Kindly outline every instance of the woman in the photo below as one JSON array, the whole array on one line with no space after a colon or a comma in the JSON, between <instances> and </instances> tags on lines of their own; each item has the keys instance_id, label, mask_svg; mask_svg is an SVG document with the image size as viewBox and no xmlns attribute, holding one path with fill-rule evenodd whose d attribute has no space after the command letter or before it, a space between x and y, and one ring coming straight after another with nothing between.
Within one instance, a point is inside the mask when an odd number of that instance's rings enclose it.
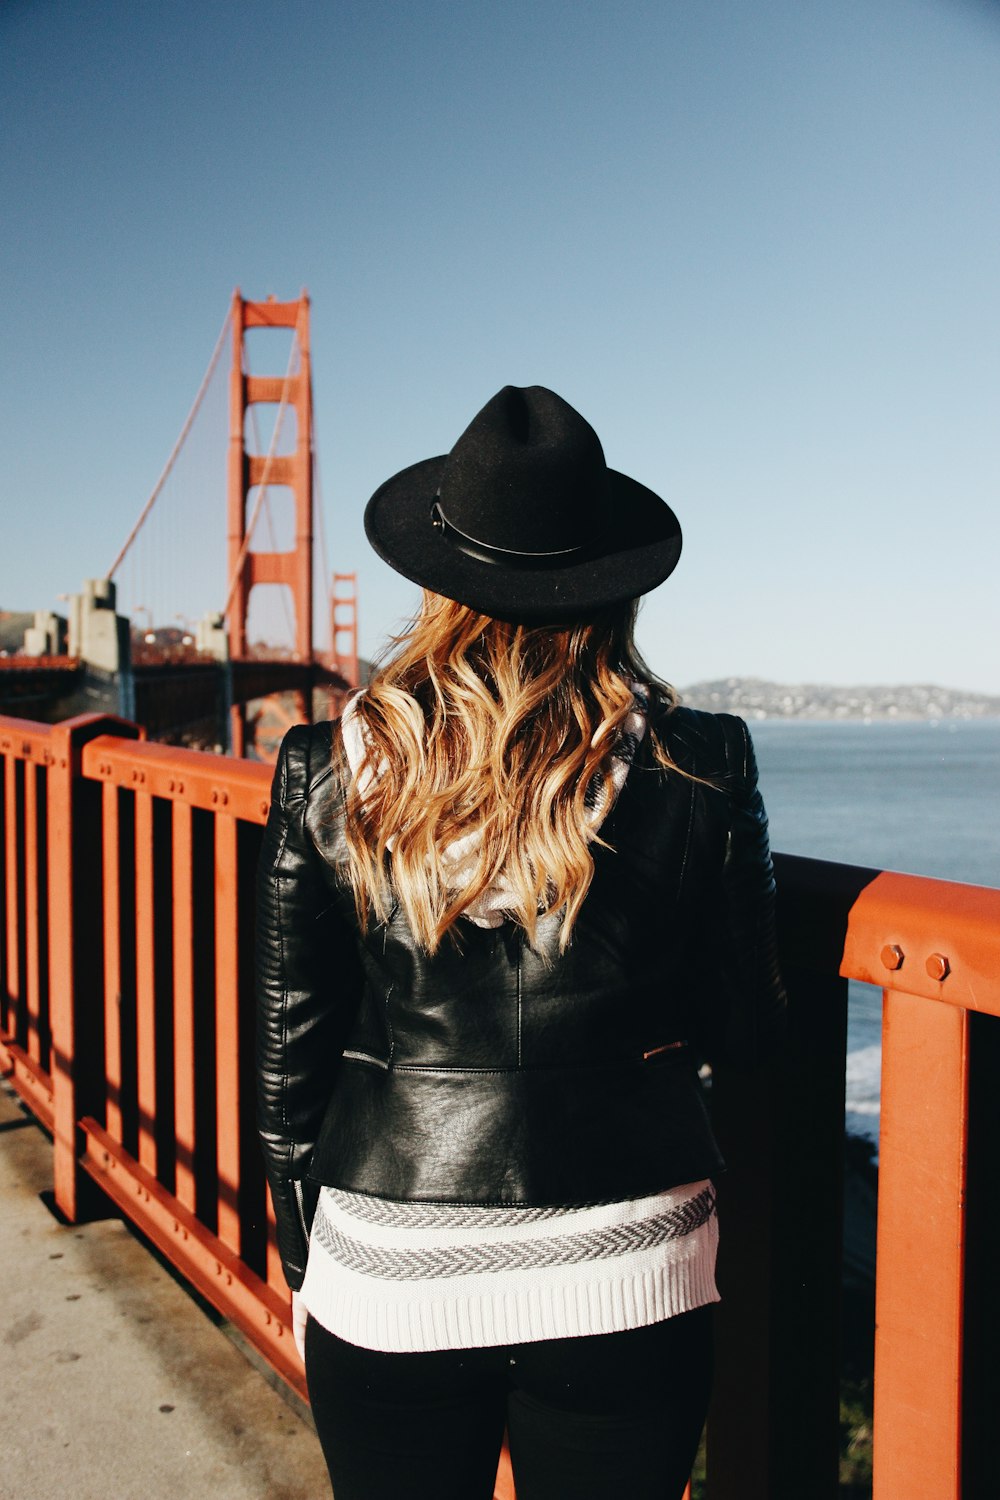
<instances>
[{"instance_id":1,"label":"woman","mask_svg":"<svg viewBox=\"0 0 1000 1500\"><path fill-rule=\"evenodd\" d=\"M366 530L377 552L426 591L414 628L338 723L292 729L283 746L259 868L259 1116L283 1265L298 1308L308 1309L304 1351L312 1406L337 1500L406 1496L466 1500L489 1497L506 1423L519 1499L680 1496L698 1443L708 1398L716 1225L711 1177L722 1166L703 1106L696 1062L723 1050L749 1060L774 1036L784 1001L775 961L772 868L750 741L741 720L684 710L640 661L632 634L637 599L673 571L681 533L670 507L634 480L608 469L595 431L553 391L505 387L476 417L448 455L418 463L385 483L367 506Z\"/></svg>"}]
</instances>

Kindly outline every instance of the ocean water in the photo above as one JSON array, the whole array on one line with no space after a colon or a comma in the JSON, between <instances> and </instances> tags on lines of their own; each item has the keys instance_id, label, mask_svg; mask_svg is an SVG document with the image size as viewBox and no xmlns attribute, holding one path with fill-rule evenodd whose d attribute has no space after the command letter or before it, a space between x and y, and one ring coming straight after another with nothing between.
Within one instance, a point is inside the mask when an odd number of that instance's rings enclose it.
<instances>
[{"instance_id":1,"label":"ocean water","mask_svg":"<svg viewBox=\"0 0 1000 1500\"><path fill-rule=\"evenodd\" d=\"M774 850L1000 888L1000 719L962 721L831 723L797 720L768 720L751 723ZM852 982L850 986L846 1099L848 1129L877 1140L881 1049L881 990Z\"/></svg>"}]
</instances>

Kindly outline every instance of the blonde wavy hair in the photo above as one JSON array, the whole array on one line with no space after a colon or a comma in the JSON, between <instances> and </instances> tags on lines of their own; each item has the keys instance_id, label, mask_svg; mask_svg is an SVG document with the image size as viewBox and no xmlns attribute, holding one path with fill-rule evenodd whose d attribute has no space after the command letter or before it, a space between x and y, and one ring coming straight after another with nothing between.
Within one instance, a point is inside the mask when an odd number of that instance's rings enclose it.
<instances>
[{"instance_id":1,"label":"blonde wavy hair","mask_svg":"<svg viewBox=\"0 0 1000 1500\"><path fill-rule=\"evenodd\" d=\"M421 948L432 955L465 909L502 874L510 897L504 910L534 944L539 917L564 908L559 947L565 950L594 872L590 842L606 843L586 826L585 797L593 776L607 773L617 734L633 705L632 680L647 683L670 707L677 701L673 689L653 678L633 642L637 601L605 610L588 621L565 629L507 623L427 591L420 612L407 633L395 639L396 652L378 668L355 706L367 753L356 779L350 776L339 735L337 756L347 788L345 829L348 854L346 870L363 930L373 916L387 922L397 900ZM479 834L474 874L459 890L449 888L440 852L472 829ZM662 765L672 764L651 730L654 755Z\"/></svg>"}]
</instances>

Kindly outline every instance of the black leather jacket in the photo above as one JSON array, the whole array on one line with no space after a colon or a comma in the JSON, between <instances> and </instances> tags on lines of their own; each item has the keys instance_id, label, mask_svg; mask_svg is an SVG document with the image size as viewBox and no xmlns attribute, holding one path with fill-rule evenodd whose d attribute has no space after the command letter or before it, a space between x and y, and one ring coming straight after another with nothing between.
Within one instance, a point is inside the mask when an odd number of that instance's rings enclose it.
<instances>
[{"instance_id":1,"label":"black leather jacket","mask_svg":"<svg viewBox=\"0 0 1000 1500\"><path fill-rule=\"evenodd\" d=\"M333 723L294 728L283 741L260 861L257 937L259 1123L285 1275L293 1289L301 1284L317 1183L399 1199L481 1203L566 1204L637 1196L707 1177L722 1166L706 1115L695 1066L702 1056L756 1060L775 1037L784 1003L775 950L773 876L752 748L742 720L683 709L653 711L653 723L683 776L656 766L646 739L601 833L613 849L596 848L594 878L566 954L558 953L558 917L543 920L535 951L511 922L490 931L461 920L458 945L447 940L432 959L418 949L401 910L360 936L350 892L337 874L343 859L342 788L332 766Z\"/></svg>"}]
</instances>

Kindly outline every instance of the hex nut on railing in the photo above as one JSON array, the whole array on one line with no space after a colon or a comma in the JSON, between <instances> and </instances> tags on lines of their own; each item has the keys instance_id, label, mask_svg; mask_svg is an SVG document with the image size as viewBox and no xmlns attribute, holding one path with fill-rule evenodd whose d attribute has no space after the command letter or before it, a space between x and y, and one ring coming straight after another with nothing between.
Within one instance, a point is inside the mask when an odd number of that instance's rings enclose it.
<instances>
[{"instance_id":1,"label":"hex nut on railing","mask_svg":"<svg viewBox=\"0 0 1000 1500\"><path fill-rule=\"evenodd\" d=\"M940 982L944 981L950 972L950 962L945 955L938 953L933 953L926 959L926 973L933 979Z\"/></svg>"},{"instance_id":2,"label":"hex nut on railing","mask_svg":"<svg viewBox=\"0 0 1000 1500\"><path fill-rule=\"evenodd\" d=\"M902 966L905 956L901 947L896 944L888 944L882 948L880 957L883 965L887 970L898 970Z\"/></svg>"}]
</instances>

